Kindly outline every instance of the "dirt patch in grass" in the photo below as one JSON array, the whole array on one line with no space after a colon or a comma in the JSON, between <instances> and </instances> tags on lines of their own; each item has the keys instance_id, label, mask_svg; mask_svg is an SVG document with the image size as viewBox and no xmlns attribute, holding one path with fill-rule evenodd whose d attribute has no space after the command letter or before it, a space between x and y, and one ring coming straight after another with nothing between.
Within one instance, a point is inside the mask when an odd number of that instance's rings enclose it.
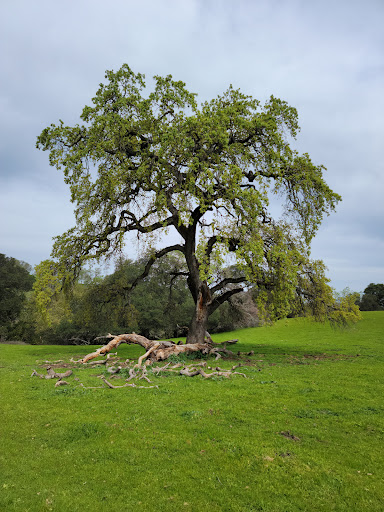
<instances>
[{"instance_id":1,"label":"dirt patch in grass","mask_svg":"<svg viewBox=\"0 0 384 512\"><path fill-rule=\"evenodd\" d=\"M344 360L353 359L360 356L360 354L351 355L343 354L306 354L299 356L288 356L288 362L291 364L310 364L311 362L324 361L337 361Z\"/></svg>"},{"instance_id":2,"label":"dirt patch in grass","mask_svg":"<svg viewBox=\"0 0 384 512\"><path fill-rule=\"evenodd\" d=\"M281 431L279 434L288 439L292 440L296 442L299 442L301 439L293 434L289 431Z\"/></svg>"}]
</instances>

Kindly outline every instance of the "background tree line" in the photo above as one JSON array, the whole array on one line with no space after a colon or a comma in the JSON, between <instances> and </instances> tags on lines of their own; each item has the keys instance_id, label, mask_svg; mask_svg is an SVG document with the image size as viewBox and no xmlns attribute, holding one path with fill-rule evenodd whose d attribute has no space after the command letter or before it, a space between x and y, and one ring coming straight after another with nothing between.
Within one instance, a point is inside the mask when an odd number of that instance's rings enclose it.
<instances>
[{"instance_id":1,"label":"background tree line","mask_svg":"<svg viewBox=\"0 0 384 512\"><path fill-rule=\"evenodd\" d=\"M174 254L158 261L152 268L150 274L131 291L131 285L144 268L146 259L134 261L122 258L116 262L114 272L103 277L98 271L83 271L70 291L62 289L62 281L51 261L46 260L37 265L33 276L31 267L24 263L1 255L1 275L15 276L7 281L0 279L1 335L2 339L17 339L33 343L55 343L72 344L91 343L97 337L107 333L136 332L152 339L185 336L190 317L194 309L194 304L183 278L182 263ZM254 292L251 288L220 307L210 319L209 328L211 333L258 325L257 309L254 300Z\"/></svg>"},{"instance_id":2,"label":"background tree line","mask_svg":"<svg viewBox=\"0 0 384 512\"><path fill-rule=\"evenodd\" d=\"M5 340L15 339L33 343L80 344L91 343L99 336L108 333L137 332L151 339L185 336L188 323L194 308L194 304L183 278L183 261L175 255L169 255L155 263L150 274L131 291L131 284L143 270L146 258L134 261L122 258L117 261L111 274L103 276L97 271L83 271L69 294L62 287L62 281L51 261L46 260L37 265L34 271L31 265L0 253L0 339ZM257 294L261 291L251 287L246 292L236 295L228 302L223 304L209 319L209 331L213 333L258 325L261 321L256 304ZM349 300L357 304L362 311L384 310L384 284L371 284L360 294L346 291L339 295L338 300ZM302 309L293 304L290 316L302 313Z\"/></svg>"}]
</instances>

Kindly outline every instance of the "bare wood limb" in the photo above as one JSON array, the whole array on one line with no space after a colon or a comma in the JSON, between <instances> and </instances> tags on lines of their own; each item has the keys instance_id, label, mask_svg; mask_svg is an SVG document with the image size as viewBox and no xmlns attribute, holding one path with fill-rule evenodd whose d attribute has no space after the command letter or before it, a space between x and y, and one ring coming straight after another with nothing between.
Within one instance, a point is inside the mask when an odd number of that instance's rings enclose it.
<instances>
[{"instance_id":1,"label":"bare wood limb","mask_svg":"<svg viewBox=\"0 0 384 512\"><path fill-rule=\"evenodd\" d=\"M107 368L107 372L113 375L117 374L121 371L122 367L120 366L116 367L118 368L114 367Z\"/></svg>"},{"instance_id":2,"label":"bare wood limb","mask_svg":"<svg viewBox=\"0 0 384 512\"><path fill-rule=\"evenodd\" d=\"M47 379L52 379L56 377L55 371L50 367L47 367L47 375L44 377Z\"/></svg>"},{"instance_id":3,"label":"bare wood limb","mask_svg":"<svg viewBox=\"0 0 384 512\"><path fill-rule=\"evenodd\" d=\"M170 341L152 341L135 333L116 336L107 344L81 360L86 361L86 365L91 367L100 363L106 364L112 357L112 353L107 353L107 358L102 361L89 361L90 357L105 353L108 348L117 347L121 342L136 343L148 349L138 360L138 363L133 367L129 368L129 377L123 385L114 385L103 375L99 375L104 385L112 389L124 387L145 388L158 388L158 385L140 386L130 381L134 379L144 380L149 384L153 384L147 373L146 363L152 363L148 358L153 356L153 360L163 360L171 354L201 352L211 355L215 355L216 359L220 358L222 353L232 353L225 348L225 342L212 347L211 343L178 345ZM246 374L233 371L242 364L235 365L229 370L225 370L217 366L208 374L205 369L212 370L205 360L187 365L179 363L173 365L169 362L162 366L152 367L152 373L157 376L162 372L174 372L189 377L201 375L205 380L216 376L220 377L229 378L233 375L240 375L246 378ZM31 376L36 376L42 379L58 379L55 388L69 383L63 379L73 374L72 369L62 373L57 373L53 367L47 366L47 376L34 371ZM124 368L129 367L129 360L117 366L106 368L112 379ZM86 387L81 382L79 386L85 389L100 389L104 386L94 386ZM234 344L238 340L229 340ZM76 376L75 380L80 382Z\"/></svg>"},{"instance_id":4,"label":"bare wood limb","mask_svg":"<svg viewBox=\"0 0 384 512\"><path fill-rule=\"evenodd\" d=\"M108 361L108 359L103 359L105 360L91 361L90 361L86 364L89 366L91 366L106 365L106 364ZM80 361L75 361L78 362L82 362L82 360L78 360Z\"/></svg>"},{"instance_id":5,"label":"bare wood limb","mask_svg":"<svg viewBox=\"0 0 384 512\"><path fill-rule=\"evenodd\" d=\"M117 348L121 343L128 343L138 344L142 346L147 350L152 346L152 342L146 338L137 334L133 333L134 334L124 334L116 336L107 344L101 347L94 352L87 355L82 359L78 362L85 363L91 360L108 353L113 349Z\"/></svg>"},{"instance_id":6,"label":"bare wood limb","mask_svg":"<svg viewBox=\"0 0 384 512\"><path fill-rule=\"evenodd\" d=\"M204 341L208 343L213 344L213 341L208 331L205 331Z\"/></svg>"},{"instance_id":7,"label":"bare wood limb","mask_svg":"<svg viewBox=\"0 0 384 512\"><path fill-rule=\"evenodd\" d=\"M179 371L180 375L184 375L188 377L191 377L196 376L200 374L200 370L191 371L190 369L186 368L183 369Z\"/></svg>"},{"instance_id":8,"label":"bare wood limb","mask_svg":"<svg viewBox=\"0 0 384 512\"><path fill-rule=\"evenodd\" d=\"M55 385L55 387L58 387L64 385L68 385L70 384L66 381L62 380L58 380Z\"/></svg>"},{"instance_id":9,"label":"bare wood limb","mask_svg":"<svg viewBox=\"0 0 384 512\"><path fill-rule=\"evenodd\" d=\"M128 382L133 379L137 377L138 372L133 368L132 367L129 371L129 378L125 380L127 381L125 382Z\"/></svg>"},{"instance_id":10,"label":"bare wood limb","mask_svg":"<svg viewBox=\"0 0 384 512\"><path fill-rule=\"evenodd\" d=\"M141 380L145 380L149 383L152 383L148 377L146 377L148 376L144 374L138 379Z\"/></svg>"},{"instance_id":11,"label":"bare wood limb","mask_svg":"<svg viewBox=\"0 0 384 512\"><path fill-rule=\"evenodd\" d=\"M40 378L41 379L45 379L45 376L35 371L37 370L33 370L32 375L31 373L31 377L34 376L36 376Z\"/></svg>"},{"instance_id":12,"label":"bare wood limb","mask_svg":"<svg viewBox=\"0 0 384 512\"><path fill-rule=\"evenodd\" d=\"M184 368L184 369L180 371L180 375L184 375L189 377L193 377L198 375L202 375L205 379L217 376L228 378L229 378L233 375L240 375L246 378L246 375L242 373L238 372L234 372L231 370L227 370L229 371L218 369L221 371L214 371L210 373L206 373L201 367L201 369L191 368Z\"/></svg>"},{"instance_id":13,"label":"bare wood limb","mask_svg":"<svg viewBox=\"0 0 384 512\"><path fill-rule=\"evenodd\" d=\"M131 387L143 389L155 388L159 389L157 385L151 386L137 386L136 384L132 383L126 383L123 385L119 386L115 386L108 381L106 380L104 376L101 377L102 380L109 388L114 389L118 389L126 387Z\"/></svg>"},{"instance_id":14,"label":"bare wood limb","mask_svg":"<svg viewBox=\"0 0 384 512\"><path fill-rule=\"evenodd\" d=\"M55 377L61 379L71 376L73 372L72 370L69 370L63 373L55 373Z\"/></svg>"},{"instance_id":15,"label":"bare wood limb","mask_svg":"<svg viewBox=\"0 0 384 512\"><path fill-rule=\"evenodd\" d=\"M70 362L77 364L78 363L82 363L83 361L82 359L76 360L72 357L70 360ZM101 363L99 364L103 364L105 363Z\"/></svg>"},{"instance_id":16,"label":"bare wood limb","mask_svg":"<svg viewBox=\"0 0 384 512\"><path fill-rule=\"evenodd\" d=\"M60 380L64 378L68 377L73 374L72 370L69 370L63 373L56 373L54 369L53 370L50 366L48 367L47 368L47 375L43 375L33 370L31 377L33 376L37 376L41 379L55 379L55 378Z\"/></svg>"},{"instance_id":17,"label":"bare wood limb","mask_svg":"<svg viewBox=\"0 0 384 512\"><path fill-rule=\"evenodd\" d=\"M140 357L139 357L137 365L140 367L142 366L143 359L144 360L146 360L149 355L160 346L160 343L155 343L145 354Z\"/></svg>"}]
</instances>

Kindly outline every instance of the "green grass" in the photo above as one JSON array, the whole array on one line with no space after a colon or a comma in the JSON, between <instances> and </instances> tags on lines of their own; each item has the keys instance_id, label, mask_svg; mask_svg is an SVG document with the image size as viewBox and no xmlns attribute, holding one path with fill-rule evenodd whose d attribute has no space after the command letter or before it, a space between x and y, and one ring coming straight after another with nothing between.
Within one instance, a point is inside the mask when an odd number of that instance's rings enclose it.
<instances>
[{"instance_id":1,"label":"green grass","mask_svg":"<svg viewBox=\"0 0 384 512\"><path fill-rule=\"evenodd\" d=\"M278 512L309 511L384 511L383 469L384 413L384 312L363 313L363 319L352 328L341 330L299 319L280 321L275 326L243 330L214 336L216 341L239 337L236 349L244 353L253 350L254 356L241 356L247 378L205 380L201 377L190 378L173 375L154 378L160 389L82 389L74 379L74 375L87 385L98 385L95 369L79 369L68 379L70 386L54 388L54 381L31 378L32 369L39 371L36 361L64 359L85 354L88 347L0 345L0 511L11 511L167 511L257 511ZM137 358L141 353L138 347L121 346L118 353L123 357ZM234 361L220 362L220 366L230 368Z\"/></svg>"}]
</instances>

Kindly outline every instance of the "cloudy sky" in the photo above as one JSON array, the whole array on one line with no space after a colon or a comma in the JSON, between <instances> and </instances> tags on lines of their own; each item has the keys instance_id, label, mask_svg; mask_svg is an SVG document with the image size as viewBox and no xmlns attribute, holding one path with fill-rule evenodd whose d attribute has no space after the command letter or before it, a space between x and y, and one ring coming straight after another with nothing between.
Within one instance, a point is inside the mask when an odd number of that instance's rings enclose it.
<instances>
[{"instance_id":1,"label":"cloudy sky","mask_svg":"<svg viewBox=\"0 0 384 512\"><path fill-rule=\"evenodd\" d=\"M50 255L53 237L67 230L74 222L69 194L59 171L49 167L47 154L35 149L36 138L43 128L62 119L67 124L75 124L84 105L89 103L107 69L117 70L125 61L136 72L143 72L148 77L171 74L204 100L222 93L230 84L263 101L272 94L285 100L298 109L301 129L297 142L298 150L309 153L314 162L327 166L326 182L344 198L336 212L325 220L313 244L312 257L325 260L332 286L339 290L347 287L360 292L371 282L384 283L384 158L384 0L143 0L1 0L0 11L0 252L35 265Z\"/></svg>"}]
</instances>

